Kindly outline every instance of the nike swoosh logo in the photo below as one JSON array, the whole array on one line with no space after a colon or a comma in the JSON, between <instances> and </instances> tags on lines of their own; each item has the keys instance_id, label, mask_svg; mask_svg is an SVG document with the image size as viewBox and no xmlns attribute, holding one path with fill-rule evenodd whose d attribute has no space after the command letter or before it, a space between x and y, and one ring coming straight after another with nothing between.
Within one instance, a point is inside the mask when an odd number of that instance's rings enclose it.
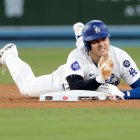
<instances>
[{"instance_id":1,"label":"nike swoosh logo","mask_svg":"<svg viewBox=\"0 0 140 140\"><path fill-rule=\"evenodd\" d=\"M89 76L93 76L95 74L89 74Z\"/></svg>"}]
</instances>

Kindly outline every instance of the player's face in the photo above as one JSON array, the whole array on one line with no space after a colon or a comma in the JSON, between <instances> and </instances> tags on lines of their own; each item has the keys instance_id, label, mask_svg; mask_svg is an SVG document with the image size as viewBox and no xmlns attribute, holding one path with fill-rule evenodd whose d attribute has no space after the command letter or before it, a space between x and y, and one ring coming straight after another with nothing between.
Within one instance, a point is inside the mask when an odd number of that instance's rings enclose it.
<instances>
[{"instance_id":1,"label":"player's face","mask_svg":"<svg viewBox=\"0 0 140 140\"><path fill-rule=\"evenodd\" d=\"M109 38L107 37L108 38L103 38L91 41L91 48L90 53L91 53L93 57L97 58L101 58L100 57L107 54L109 50L110 43L109 42Z\"/></svg>"}]
</instances>

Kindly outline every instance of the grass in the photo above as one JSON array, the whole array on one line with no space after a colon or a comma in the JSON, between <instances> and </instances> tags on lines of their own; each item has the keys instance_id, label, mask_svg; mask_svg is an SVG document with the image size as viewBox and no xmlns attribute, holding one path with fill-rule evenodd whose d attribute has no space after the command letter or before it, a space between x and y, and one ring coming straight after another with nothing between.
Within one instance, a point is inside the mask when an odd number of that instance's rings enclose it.
<instances>
[{"instance_id":1,"label":"grass","mask_svg":"<svg viewBox=\"0 0 140 140\"><path fill-rule=\"evenodd\" d=\"M97 108L91 109L65 109L61 108L57 109L53 109L0 109L0 136L2 140L13 140L18 139L23 140L27 139L28 140L32 139L36 140L40 139L57 140L86 140L84 139L91 140L95 139L102 140L116 140L121 139L125 140L138 139L140 136L139 130L140 128L140 109L95 109Z\"/></svg>"}]
</instances>

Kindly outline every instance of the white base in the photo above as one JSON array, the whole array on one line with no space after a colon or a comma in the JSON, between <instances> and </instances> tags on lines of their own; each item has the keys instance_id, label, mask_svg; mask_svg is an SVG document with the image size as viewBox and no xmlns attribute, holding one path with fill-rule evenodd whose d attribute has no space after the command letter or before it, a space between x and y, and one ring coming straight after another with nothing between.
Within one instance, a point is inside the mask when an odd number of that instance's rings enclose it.
<instances>
[{"instance_id":1,"label":"white base","mask_svg":"<svg viewBox=\"0 0 140 140\"><path fill-rule=\"evenodd\" d=\"M106 93L95 91L79 90L72 90L70 91L55 92L49 93L41 94L39 98L39 101L75 101L90 100L104 100L108 99L108 95L107 97Z\"/></svg>"}]
</instances>

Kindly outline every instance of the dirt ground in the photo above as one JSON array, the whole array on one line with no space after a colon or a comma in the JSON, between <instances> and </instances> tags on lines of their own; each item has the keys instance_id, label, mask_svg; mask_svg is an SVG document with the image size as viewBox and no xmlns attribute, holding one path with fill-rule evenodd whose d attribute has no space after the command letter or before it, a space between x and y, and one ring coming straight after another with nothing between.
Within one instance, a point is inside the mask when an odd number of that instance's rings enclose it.
<instances>
[{"instance_id":1,"label":"dirt ground","mask_svg":"<svg viewBox=\"0 0 140 140\"><path fill-rule=\"evenodd\" d=\"M102 107L107 108L140 108L140 100L127 100L121 101L123 100L113 101L108 100L104 101L89 101L71 102L53 102L49 101L41 102L36 98L28 98L21 96L18 89L15 84L1 84L0 87L0 108L104 108ZM122 85L118 87L121 89L129 89L129 87L125 85Z\"/></svg>"}]
</instances>

